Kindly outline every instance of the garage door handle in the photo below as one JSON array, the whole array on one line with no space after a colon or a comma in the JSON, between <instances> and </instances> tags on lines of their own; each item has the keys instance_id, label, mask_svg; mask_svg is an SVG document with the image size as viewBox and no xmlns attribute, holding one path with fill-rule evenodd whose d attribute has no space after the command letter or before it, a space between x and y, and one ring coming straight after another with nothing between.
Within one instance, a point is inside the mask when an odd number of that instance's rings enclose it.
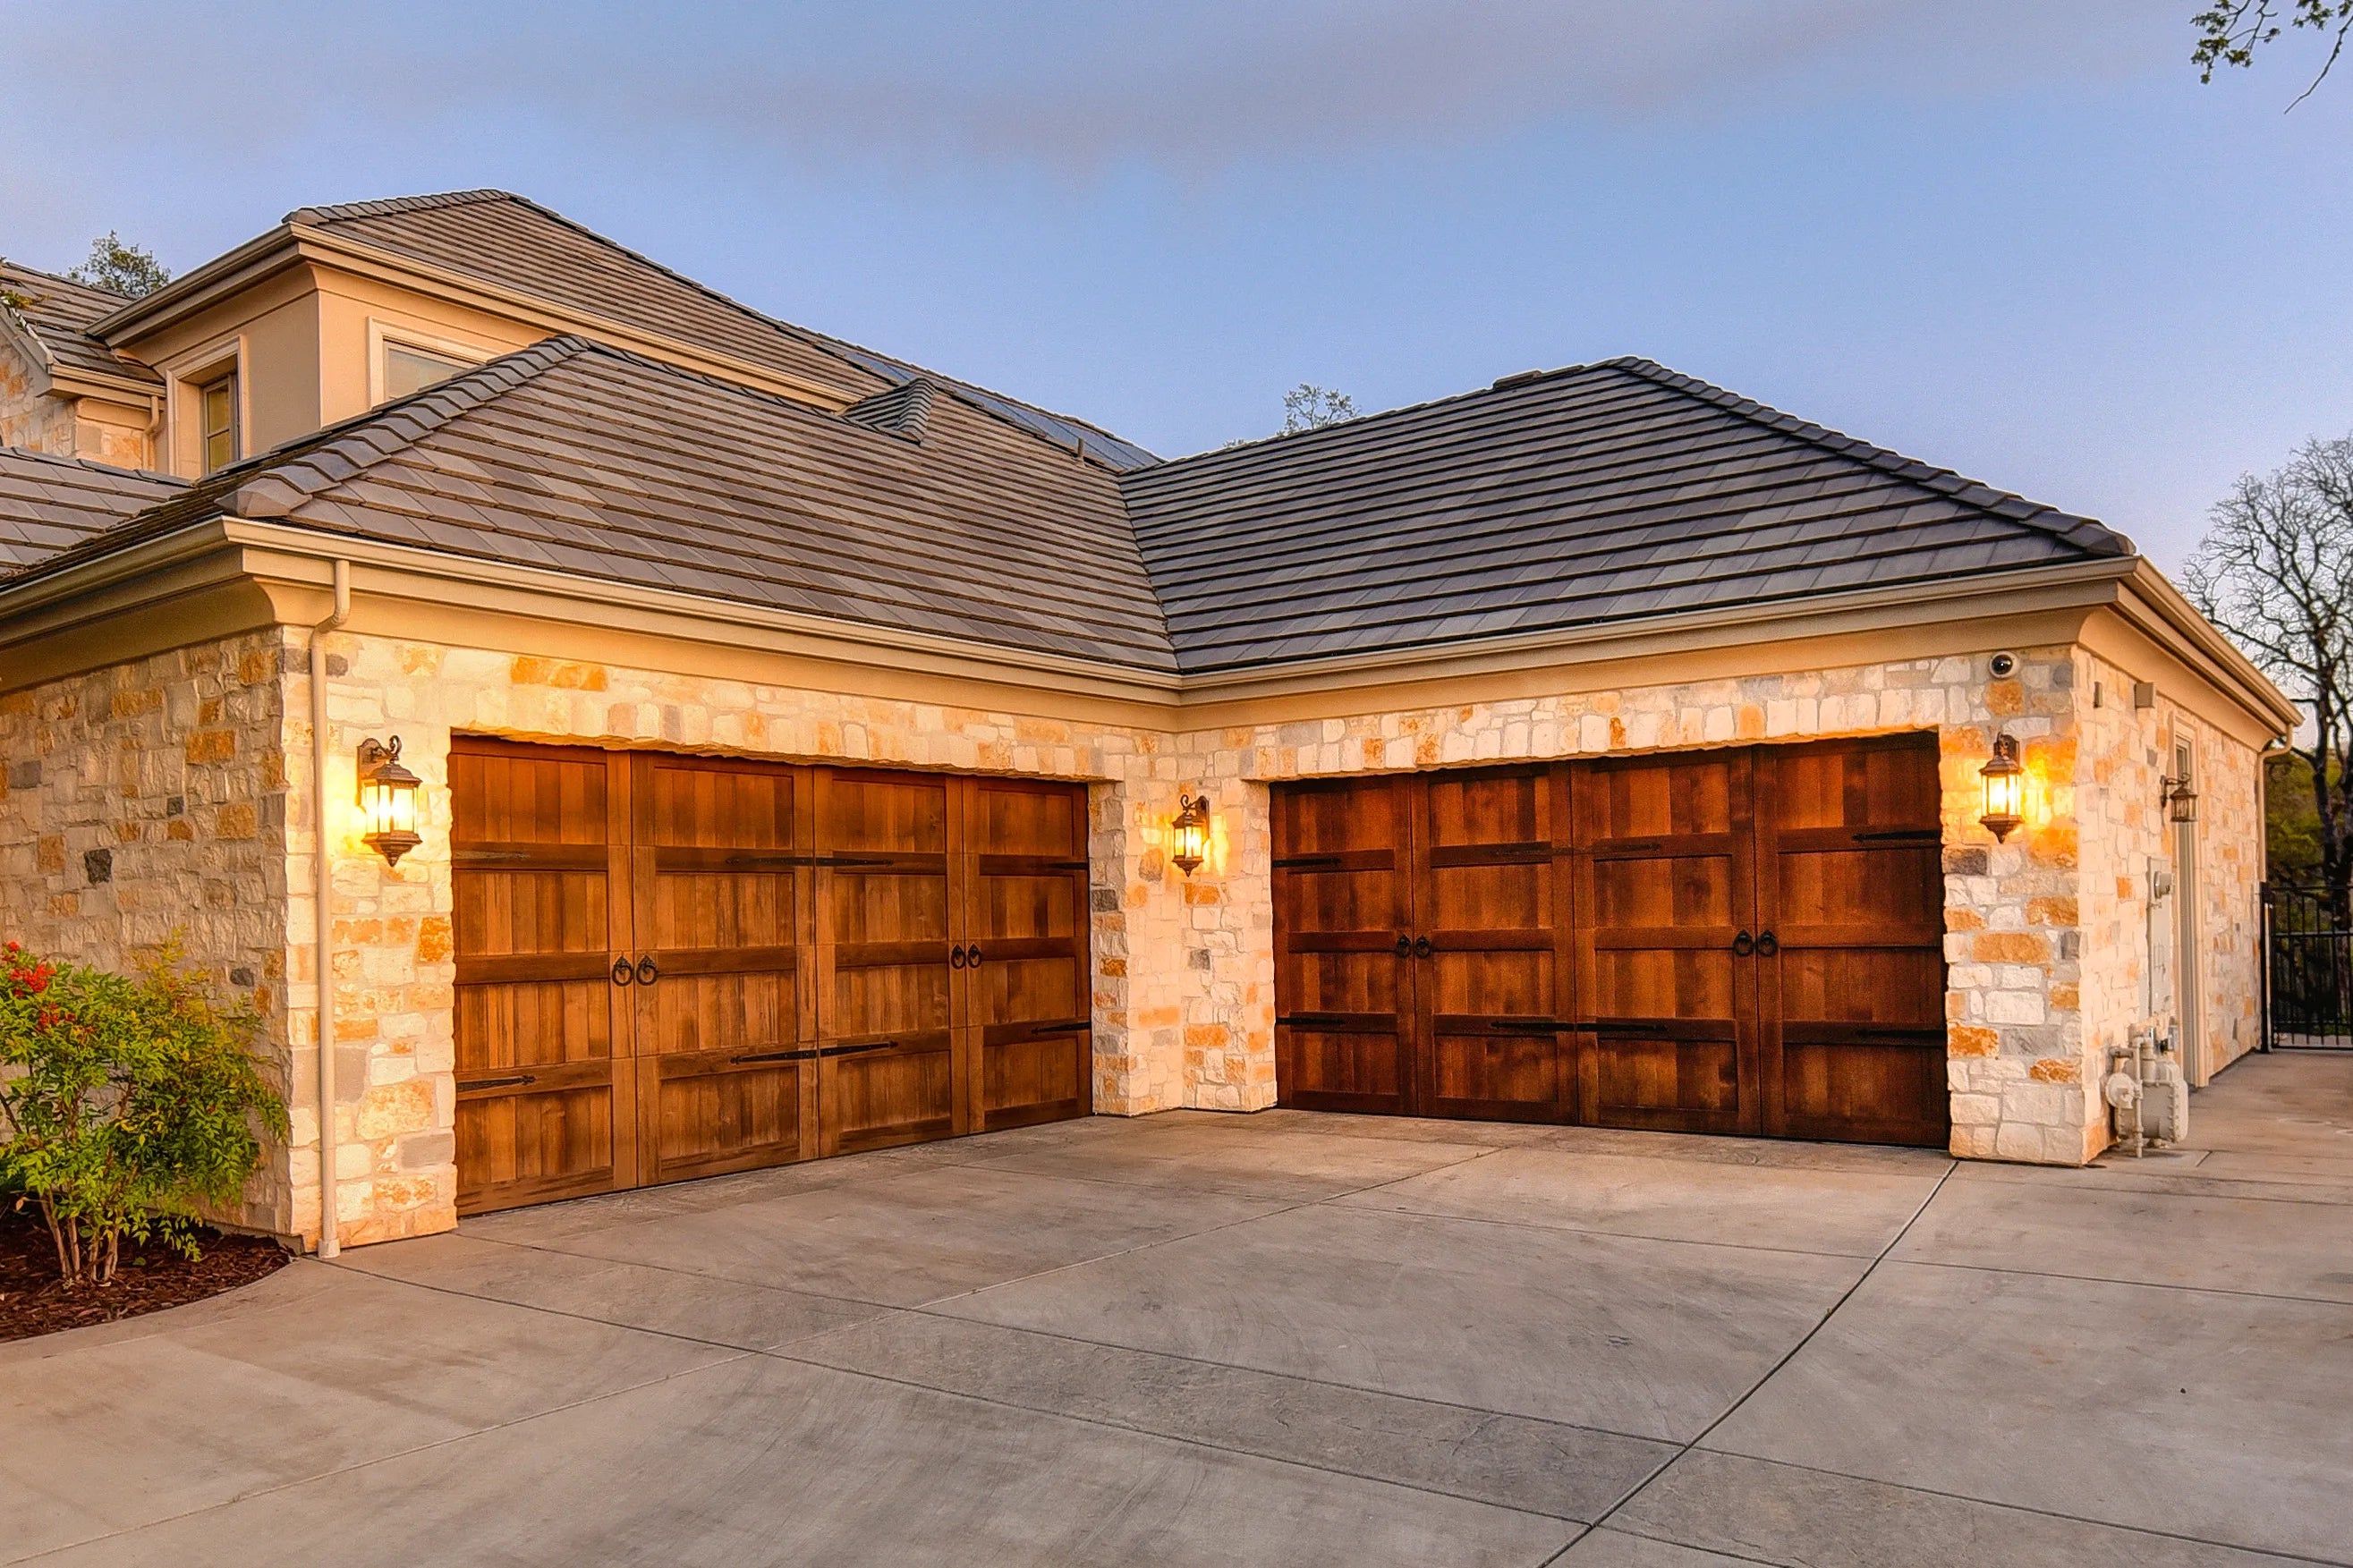
<instances>
[{"instance_id":1,"label":"garage door handle","mask_svg":"<svg viewBox=\"0 0 2353 1568\"><path fill-rule=\"evenodd\" d=\"M526 1073L459 1081L455 1087L461 1091L471 1091L528 1085L535 1081L535 1075Z\"/></svg>"},{"instance_id":2,"label":"garage door handle","mask_svg":"<svg viewBox=\"0 0 2353 1568\"><path fill-rule=\"evenodd\" d=\"M1746 957L1751 955L1757 949L1757 942L1750 933L1744 929L1737 933L1732 942L1731 950L1736 957Z\"/></svg>"},{"instance_id":3,"label":"garage door handle","mask_svg":"<svg viewBox=\"0 0 2353 1568\"><path fill-rule=\"evenodd\" d=\"M652 954L644 954L638 960L635 972L636 983L641 985L652 985L659 977L659 973Z\"/></svg>"},{"instance_id":4,"label":"garage door handle","mask_svg":"<svg viewBox=\"0 0 2353 1568\"><path fill-rule=\"evenodd\" d=\"M976 943L965 949L966 967L976 969L981 965L984 956L982 951Z\"/></svg>"},{"instance_id":5,"label":"garage door handle","mask_svg":"<svg viewBox=\"0 0 2353 1568\"><path fill-rule=\"evenodd\" d=\"M1412 952L1412 940L1408 934L1400 933L1396 939L1395 950L1397 956L1402 958L1410 956Z\"/></svg>"},{"instance_id":6,"label":"garage door handle","mask_svg":"<svg viewBox=\"0 0 2353 1568\"><path fill-rule=\"evenodd\" d=\"M616 957L611 973L612 983L617 986L626 986L633 983L634 973L629 960L625 956Z\"/></svg>"},{"instance_id":7,"label":"garage door handle","mask_svg":"<svg viewBox=\"0 0 2353 1568\"><path fill-rule=\"evenodd\" d=\"M1430 938L1425 935L1416 939L1413 944L1413 952L1416 957L1427 958L1431 954L1433 948Z\"/></svg>"},{"instance_id":8,"label":"garage door handle","mask_svg":"<svg viewBox=\"0 0 2353 1568\"><path fill-rule=\"evenodd\" d=\"M1775 956L1778 952L1778 940L1774 932L1767 931L1759 934L1756 942L1756 950L1758 956L1769 958Z\"/></svg>"},{"instance_id":9,"label":"garage door handle","mask_svg":"<svg viewBox=\"0 0 2353 1568\"><path fill-rule=\"evenodd\" d=\"M952 945L948 963L951 970L962 970L966 966L965 951L961 945Z\"/></svg>"}]
</instances>

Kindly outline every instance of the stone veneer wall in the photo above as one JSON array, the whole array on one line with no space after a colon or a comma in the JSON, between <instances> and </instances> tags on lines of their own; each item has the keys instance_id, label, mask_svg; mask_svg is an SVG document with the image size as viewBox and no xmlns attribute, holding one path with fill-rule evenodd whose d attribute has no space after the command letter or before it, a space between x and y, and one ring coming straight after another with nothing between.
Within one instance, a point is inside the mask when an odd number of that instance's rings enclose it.
<instances>
[{"instance_id":1,"label":"stone veneer wall","mask_svg":"<svg viewBox=\"0 0 2353 1568\"><path fill-rule=\"evenodd\" d=\"M292 1067L287 1025L287 876L281 637L274 631L190 646L131 663L0 695L0 934L50 954L128 971L176 937L189 963L253 1005L263 1024L262 1049L282 1084ZM282 1162L257 1175L239 1221L257 1228L290 1233L296 1211ZM298 1074L291 1085L295 1140L315 1142L314 1106Z\"/></svg>"},{"instance_id":2,"label":"stone veneer wall","mask_svg":"<svg viewBox=\"0 0 2353 1568\"><path fill-rule=\"evenodd\" d=\"M0 337L0 444L58 456L76 456L73 400L52 397L38 390L39 375L10 342Z\"/></svg>"},{"instance_id":3,"label":"stone veneer wall","mask_svg":"<svg viewBox=\"0 0 2353 1568\"><path fill-rule=\"evenodd\" d=\"M2080 1163L2105 1142L2094 1082L2116 997L2136 985L2128 917L2084 884L2119 853L2108 813L2137 811L2139 733L2088 705L2089 657L2071 648L2024 649L2015 679L1989 680L1983 658L1950 658L1176 733L1106 729L1022 715L340 634L330 637L330 799L350 799L353 753L364 737L400 734L406 761L423 779L420 846L395 869L356 843L347 812L334 854L340 1219L353 1243L441 1228L454 1222L452 979L446 757L452 732L1061 777L1091 783L1097 1109L1118 1114L1184 1106L1252 1110L1273 1103L1270 784L1289 778L1911 730L1937 731L1943 759L1953 1151L1983 1157ZM288 635L274 712L281 741L254 781L282 795L279 915L262 921L281 935L271 1003L304 1110L313 1032L307 669ZM2218 747L2207 753L2213 898L2237 910L2256 844L2251 780ZM1999 846L1978 826L1979 767L1999 728L2020 737L2034 784L2031 826ZM1206 792L1216 813L1209 865L1188 879L1166 863L1166 826L1181 791ZM299 1116L280 1228L316 1234L316 1122ZM97 951L88 920L54 927L57 946ZM38 814L0 815L11 855ZM111 737L132 752L179 743L162 731ZM5 730L10 761L49 742ZM2244 997L2224 983L2216 1016L2238 1016ZM2238 929L2215 921L2215 973ZM2219 798L2238 790L2250 797L2236 816ZM134 676L86 677L107 690Z\"/></svg>"},{"instance_id":4,"label":"stone veneer wall","mask_svg":"<svg viewBox=\"0 0 2353 1568\"><path fill-rule=\"evenodd\" d=\"M2087 1071L2105 1071L2109 1049L2126 1046L2133 1029L2167 1020L2171 988L2160 975L2152 999L2149 927L2154 871L2178 872L2176 830L2167 820L2160 790L2178 738L2192 746L2199 801L2197 889L2200 951L2173 956L2185 976L2194 965L2205 1007L2202 1048L2184 1066L2196 1084L2259 1044L2261 1011L2259 887L2264 872L2261 803L2257 787L2260 753L2208 724L2159 691L2148 708L2136 707L2134 678L2090 654L2078 654L2086 733L2098 739L2082 764L2085 822L2084 914L2088 938L2110 957L2084 985ZM2168 900L2159 911L2168 921L2177 917Z\"/></svg>"}]
</instances>

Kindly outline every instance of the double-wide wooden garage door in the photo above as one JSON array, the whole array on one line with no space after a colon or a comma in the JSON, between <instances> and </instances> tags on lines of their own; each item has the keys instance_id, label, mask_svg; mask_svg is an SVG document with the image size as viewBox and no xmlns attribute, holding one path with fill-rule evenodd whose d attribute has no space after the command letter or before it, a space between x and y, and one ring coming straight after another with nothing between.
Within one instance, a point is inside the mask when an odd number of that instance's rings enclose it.
<instances>
[{"instance_id":1,"label":"double-wide wooden garage door","mask_svg":"<svg viewBox=\"0 0 2353 1568\"><path fill-rule=\"evenodd\" d=\"M1938 773L1936 738L1927 735L1281 785L1274 799L1278 1090L1282 1103L1314 1109L1927 1144L1947 1142Z\"/></svg>"},{"instance_id":2,"label":"double-wide wooden garage door","mask_svg":"<svg viewBox=\"0 0 2353 1568\"><path fill-rule=\"evenodd\" d=\"M450 755L455 899L457 1137L460 1212L471 1212L1084 1114L1091 1101L1085 795L1082 786L459 740Z\"/></svg>"}]
</instances>

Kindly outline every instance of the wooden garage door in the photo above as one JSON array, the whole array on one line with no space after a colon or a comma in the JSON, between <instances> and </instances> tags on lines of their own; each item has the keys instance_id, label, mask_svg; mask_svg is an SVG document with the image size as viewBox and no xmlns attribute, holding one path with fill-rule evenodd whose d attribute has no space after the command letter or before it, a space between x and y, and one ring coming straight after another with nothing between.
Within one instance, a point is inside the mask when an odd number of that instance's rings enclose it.
<instances>
[{"instance_id":1,"label":"wooden garage door","mask_svg":"<svg viewBox=\"0 0 2353 1568\"><path fill-rule=\"evenodd\" d=\"M1307 1108L1935 1144L1946 1142L1937 761L1933 735L1285 785L1274 797L1278 1091L1282 1103Z\"/></svg>"},{"instance_id":2,"label":"wooden garage door","mask_svg":"<svg viewBox=\"0 0 2353 1568\"><path fill-rule=\"evenodd\" d=\"M459 737L451 755L456 899L459 1207L465 1213L1086 1113L1092 1105L1085 794L1081 786L534 746Z\"/></svg>"}]
</instances>

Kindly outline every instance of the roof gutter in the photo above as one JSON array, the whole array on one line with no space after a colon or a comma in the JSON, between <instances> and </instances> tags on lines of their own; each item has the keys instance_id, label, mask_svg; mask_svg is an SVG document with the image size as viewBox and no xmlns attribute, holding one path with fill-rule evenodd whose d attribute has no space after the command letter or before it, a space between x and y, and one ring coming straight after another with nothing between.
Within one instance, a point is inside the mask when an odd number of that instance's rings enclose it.
<instances>
[{"instance_id":1,"label":"roof gutter","mask_svg":"<svg viewBox=\"0 0 2353 1568\"><path fill-rule=\"evenodd\" d=\"M576 620L585 605L608 627L892 668L923 670L1175 709L1271 696L1566 664L1588 664L1642 653L1705 647L1854 626L1964 620L2033 608L2113 606L2133 617L2134 602L2171 613L2147 618L2168 642L2194 641L2209 679L2241 690L2240 701L2273 725L2293 707L2138 557L2105 557L1954 581L1883 587L1416 648L1372 651L1232 670L1180 674L737 603L659 588L330 534L312 529L232 517L209 519L0 587L0 624L17 623L0 647L121 610L121 604L87 609L78 601L119 584L161 597L196 583L245 575L323 587L328 552L369 574L369 595L544 617Z\"/></svg>"}]
</instances>

